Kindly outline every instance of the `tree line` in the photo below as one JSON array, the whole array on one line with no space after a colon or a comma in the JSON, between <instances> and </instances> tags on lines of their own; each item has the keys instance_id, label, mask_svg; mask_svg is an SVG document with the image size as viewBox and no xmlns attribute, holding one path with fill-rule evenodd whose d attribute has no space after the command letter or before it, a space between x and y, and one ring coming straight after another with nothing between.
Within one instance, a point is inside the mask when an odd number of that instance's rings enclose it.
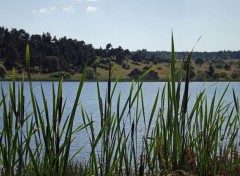
<instances>
[{"instance_id":1,"label":"tree line","mask_svg":"<svg viewBox=\"0 0 240 176\"><path fill-rule=\"evenodd\" d=\"M156 51L152 52L145 49L130 52L128 49L124 49L120 46L115 48L109 42L105 48L94 48L91 44L87 44L83 41L79 41L75 39L68 38L65 36L61 38L57 39L56 36L52 36L48 32L41 35L37 34L31 35L21 28L20 30L13 28L10 31L8 28L0 27L0 60L8 70L14 67L17 69L21 69L25 63L25 48L26 44L30 44L31 54L31 65L34 72L34 67L41 68L41 72L47 73L49 72L64 71L68 71L72 70L81 72L81 69L87 64L88 66L92 65L97 57L101 58L97 66L104 66L110 59L121 65L126 60L131 60L135 62L143 62L141 61L158 63L163 62L169 62L170 60L171 53L167 51ZM215 60L224 59L240 59L240 51L229 51L208 52L193 52L193 59ZM188 52L176 52L177 58L185 58Z\"/></svg>"}]
</instances>

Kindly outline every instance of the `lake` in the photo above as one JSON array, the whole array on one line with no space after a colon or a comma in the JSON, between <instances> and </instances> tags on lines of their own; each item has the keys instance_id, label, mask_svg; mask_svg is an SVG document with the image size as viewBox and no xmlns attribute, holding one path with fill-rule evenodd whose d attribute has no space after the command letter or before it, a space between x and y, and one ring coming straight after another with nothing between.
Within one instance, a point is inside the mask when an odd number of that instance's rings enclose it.
<instances>
[{"instance_id":1,"label":"lake","mask_svg":"<svg viewBox=\"0 0 240 176\"><path fill-rule=\"evenodd\" d=\"M216 89L217 95L216 100L218 100L224 91L226 87L230 84L225 96L224 100L228 103L233 102L233 96L232 89L234 89L237 95L240 96L240 82L217 82L219 83L211 82L191 82L189 88L190 101L189 106L193 106L193 102L195 101L197 96L202 90L206 90L207 99L211 100ZM94 82L85 82L82 93L80 98L79 107L76 115L74 124L76 126L83 123L80 109L81 105L86 111L93 119L96 132L99 131L101 125L97 91L97 84ZM144 82L142 90L143 90L145 112L148 119L158 90L162 91L165 84L164 82ZM56 91L58 82L33 82L33 86L36 98L40 104L41 110L43 110L42 98L41 91L41 85L42 85L46 96L48 101L49 109L51 112L52 108L51 104L52 102L52 85L54 84ZM78 87L79 83L77 82L63 82L63 100L66 100L66 105L64 115L64 117L67 117L73 105ZM89 140L87 132L83 129L76 137L76 139L73 144L71 152L73 153L81 147L84 147L80 157L83 159L89 156ZM122 108L128 97L130 88L131 86L131 82L119 82L116 88L115 93L112 100L113 106L112 104L113 113L116 112L118 94L121 93L121 100L120 105ZM31 112L31 105L28 82L25 82L25 100L26 111ZM99 82L100 90L103 101L104 101L106 93L107 86L107 82ZM7 99L9 100L8 89L9 81L1 81L1 85L5 94L7 95ZM139 135L144 135L144 123L142 118L140 118L138 129ZM0 110L0 130L2 130L2 107ZM130 129L131 125L131 122L125 126ZM160 107L160 97L159 99L158 107ZM0 95L1 100L3 95ZM182 93L184 87L182 87Z\"/></svg>"}]
</instances>

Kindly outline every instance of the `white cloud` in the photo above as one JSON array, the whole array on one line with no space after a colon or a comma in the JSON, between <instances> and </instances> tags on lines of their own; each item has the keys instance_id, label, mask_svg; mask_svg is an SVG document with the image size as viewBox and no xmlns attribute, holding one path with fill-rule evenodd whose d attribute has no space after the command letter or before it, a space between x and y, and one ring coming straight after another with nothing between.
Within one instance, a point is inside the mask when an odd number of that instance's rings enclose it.
<instances>
[{"instance_id":1,"label":"white cloud","mask_svg":"<svg viewBox=\"0 0 240 176\"><path fill-rule=\"evenodd\" d=\"M49 10L45 8L41 8L39 11L39 13L45 14L49 12Z\"/></svg>"},{"instance_id":2,"label":"white cloud","mask_svg":"<svg viewBox=\"0 0 240 176\"><path fill-rule=\"evenodd\" d=\"M92 6L88 6L90 7L87 7L86 12L91 13L97 11L97 8Z\"/></svg>"},{"instance_id":3,"label":"white cloud","mask_svg":"<svg viewBox=\"0 0 240 176\"><path fill-rule=\"evenodd\" d=\"M56 10L56 7L52 6L54 7L51 7L52 12L53 11Z\"/></svg>"},{"instance_id":4,"label":"white cloud","mask_svg":"<svg viewBox=\"0 0 240 176\"><path fill-rule=\"evenodd\" d=\"M55 11L56 9L56 7L52 6L54 7L49 8L51 9L44 8L38 9L40 10L33 9L32 12L33 13L48 14Z\"/></svg>"},{"instance_id":5,"label":"white cloud","mask_svg":"<svg viewBox=\"0 0 240 176\"><path fill-rule=\"evenodd\" d=\"M74 8L70 5L67 7L63 7L63 11L68 12L66 13L71 13L75 12L75 8Z\"/></svg>"}]
</instances>

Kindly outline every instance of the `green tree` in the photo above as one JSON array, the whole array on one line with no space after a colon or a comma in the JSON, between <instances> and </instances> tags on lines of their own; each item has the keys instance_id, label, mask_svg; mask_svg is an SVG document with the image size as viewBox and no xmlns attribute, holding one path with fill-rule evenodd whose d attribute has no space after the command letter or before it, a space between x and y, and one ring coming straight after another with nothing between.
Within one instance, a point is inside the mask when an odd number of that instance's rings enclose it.
<instances>
[{"instance_id":1,"label":"green tree","mask_svg":"<svg viewBox=\"0 0 240 176\"><path fill-rule=\"evenodd\" d=\"M198 57L195 61L195 65L196 64L200 66L204 63L204 60L202 58Z\"/></svg>"},{"instance_id":2,"label":"green tree","mask_svg":"<svg viewBox=\"0 0 240 176\"><path fill-rule=\"evenodd\" d=\"M17 59L18 60L20 59L20 55L16 46L13 40L11 40L11 42L10 40L6 50L6 58L4 64L7 69L10 69L16 66Z\"/></svg>"},{"instance_id":3,"label":"green tree","mask_svg":"<svg viewBox=\"0 0 240 176\"><path fill-rule=\"evenodd\" d=\"M210 65L207 73L209 77L213 78L212 77L215 71L214 67L211 65Z\"/></svg>"},{"instance_id":4,"label":"green tree","mask_svg":"<svg viewBox=\"0 0 240 176\"><path fill-rule=\"evenodd\" d=\"M59 60L56 56L46 56L42 61L42 68L43 72L54 72L59 71L60 67Z\"/></svg>"},{"instance_id":5,"label":"green tree","mask_svg":"<svg viewBox=\"0 0 240 176\"><path fill-rule=\"evenodd\" d=\"M86 79L91 80L95 79L95 75L94 70L93 68L88 67L86 71Z\"/></svg>"},{"instance_id":6,"label":"green tree","mask_svg":"<svg viewBox=\"0 0 240 176\"><path fill-rule=\"evenodd\" d=\"M231 70L231 65L229 64L225 64L224 67L225 70Z\"/></svg>"},{"instance_id":7,"label":"green tree","mask_svg":"<svg viewBox=\"0 0 240 176\"><path fill-rule=\"evenodd\" d=\"M106 46L106 50L110 50L110 48L112 48L111 42L110 44L109 42Z\"/></svg>"}]
</instances>

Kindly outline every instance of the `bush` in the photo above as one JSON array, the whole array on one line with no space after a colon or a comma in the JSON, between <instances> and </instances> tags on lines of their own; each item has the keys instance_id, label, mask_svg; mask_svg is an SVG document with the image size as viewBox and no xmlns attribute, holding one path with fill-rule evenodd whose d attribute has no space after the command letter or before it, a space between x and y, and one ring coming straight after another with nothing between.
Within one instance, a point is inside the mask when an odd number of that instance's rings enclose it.
<instances>
[{"instance_id":1,"label":"bush","mask_svg":"<svg viewBox=\"0 0 240 176\"><path fill-rule=\"evenodd\" d=\"M62 78L69 79L70 78L70 74L66 72L55 72L49 75L51 76L48 77L53 78L59 78L64 77Z\"/></svg>"},{"instance_id":2,"label":"bush","mask_svg":"<svg viewBox=\"0 0 240 176\"><path fill-rule=\"evenodd\" d=\"M214 73L212 76L212 79L217 80L219 80L221 77L222 76L218 73Z\"/></svg>"},{"instance_id":3,"label":"bush","mask_svg":"<svg viewBox=\"0 0 240 176\"><path fill-rule=\"evenodd\" d=\"M157 65L158 64L158 60L156 59L154 59L153 62L153 64Z\"/></svg>"},{"instance_id":4,"label":"bush","mask_svg":"<svg viewBox=\"0 0 240 176\"><path fill-rule=\"evenodd\" d=\"M143 70L147 71L146 70L150 69L150 66L145 66L144 65Z\"/></svg>"},{"instance_id":5,"label":"bush","mask_svg":"<svg viewBox=\"0 0 240 176\"><path fill-rule=\"evenodd\" d=\"M1 78L5 78L6 74L6 67L4 65L0 64L0 76Z\"/></svg>"},{"instance_id":6,"label":"bush","mask_svg":"<svg viewBox=\"0 0 240 176\"><path fill-rule=\"evenodd\" d=\"M145 80L155 80L159 79L158 73L154 71L150 71L152 72L148 72L150 73L146 75Z\"/></svg>"},{"instance_id":7,"label":"bush","mask_svg":"<svg viewBox=\"0 0 240 176\"><path fill-rule=\"evenodd\" d=\"M199 65L200 67L204 62L205 61L201 58L198 58L195 60L195 64Z\"/></svg>"},{"instance_id":8,"label":"bush","mask_svg":"<svg viewBox=\"0 0 240 176\"><path fill-rule=\"evenodd\" d=\"M222 78L226 78L227 74L228 73L222 72L220 74L221 79Z\"/></svg>"},{"instance_id":9,"label":"bush","mask_svg":"<svg viewBox=\"0 0 240 176\"><path fill-rule=\"evenodd\" d=\"M239 75L235 70L231 75L232 80L233 79L237 79L239 76Z\"/></svg>"},{"instance_id":10,"label":"bush","mask_svg":"<svg viewBox=\"0 0 240 176\"><path fill-rule=\"evenodd\" d=\"M30 67L30 72L33 73L39 73L39 67L35 66L36 67Z\"/></svg>"},{"instance_id":11,"label":"bush","mask_svg":"<svg viewBox=\"0 0 240 176\"><path fill-rule=\"evenodd\" d=\"M17 72L17 73L22 74L24 71L24 69L19 69Z\"/></svg>"},{"instance_id":12,"label":"bush","mask_svg":"<svg viewBox=\"0 0 240 176\"><path fill-rule=\"evenodd\" d=\"M216 64L216 68L218 69L222 69L222 64Z\"/></svg>"},{"instance_id":13,"label":"bush","mask_svg":"<svg viewBox=\"0 0 240 176\"><path fill-rule=\"evenodd\" d=\"M95 73L93 68L87 68L86 73L86 77L85 78L89 80L91 80L95 79Z\"/></svg>"},{"instance_id":14,"label":"bush","mask_svg":"<svg viewBox=\"0 0 240 176\"><path fill-rule=\"evenodd\" d=\"M213 75L215 71L214 67L211 65L210 65L208 70L207 73L210 78L212 78Z\"/></svg>"},{"instance_id":15,"label":"bush","mask_svg":"<svg viewBox=\"0 0 240 176\"><path fill-rule=\"evenodd\" d=\"M225 64L224 67L225 70L231 70L231 65L227 64Z\"/></svg>"},{"instance_id":16,"label":"bush","mask_svg":"<svg viewBox=\"0 0 240 176\"><path fill-rule=\"evenodd\" d=\"M69 69L68 72L72 75L76 74L75 73L75 70L71 69Z\"/></svg>"},{"instance_id":17,"label":"bush","mask_svg":"<svg viewBox=\"0 0 240 176\"><path fill-rule=\"evenodd\" d=\"M122 63L122 68L126 69L130 69L130 66L127 61L124 60Z\"/></svg>"},{"instance_id":18,"label":"bush","mask_svg":"<svg viewBox=\"0 0 240 176\"><path fill-rule=\"evenodd\" d=\"M195 75L195 79L198 81L202 81L206 80L207 76L207 74L201 71L199 72Z\"/></svg>"},{"instance_id":19,"label":"bush","mask_svg":"<svg viewBox=\"0 0 240 176\"><path fill-rule=\"evenodd\" d=\"M145 72L140 70L136 68L129 73L131 74L128 74L128 76L134 79L137 79ZM145 79L146 80L154 80L159 79L158 73L154 71L149 72L146 76Z\"/></svg>"},{"instance_id":20,"label":"bush","mask_svg":"<svg viewBox=\"0 0 240 176\"><path fill-rule=\"evenodd\" d=\"M131 71L128 75L130 77L134 79L135 79L139 78L142 73L143 72L138 69L136 67L135 69Z\"/></svg>"}]
</instances>

